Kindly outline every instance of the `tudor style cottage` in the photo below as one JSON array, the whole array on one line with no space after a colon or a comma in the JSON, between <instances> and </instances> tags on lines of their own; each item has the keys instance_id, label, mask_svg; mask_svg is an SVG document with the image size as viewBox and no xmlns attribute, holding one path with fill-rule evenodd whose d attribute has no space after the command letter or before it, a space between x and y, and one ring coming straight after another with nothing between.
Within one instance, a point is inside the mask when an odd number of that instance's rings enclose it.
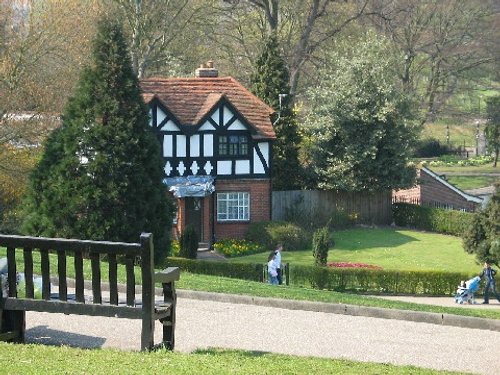
<instances>
[{"instance_id":1,"label":"tudor style cottage","mask_svg":"<svg viewBox=\"0 0 500 375\"><path fill-rule=\"evenodd\" d=\"M177 217L175 228L177 235L188 225L192 225L199 235L201 242L213 243L213 241L225 238L242 238L251 222L271 220L271 144L275 137L270 116L274 111L231 77L218 77L218 72L210 62L196 70L196 76L192 78L156 78L146 79L141 82L144 98L150 109L150 125L161 144L164 161L165 182L177 200Z\"/></svg>"}]
</instances>

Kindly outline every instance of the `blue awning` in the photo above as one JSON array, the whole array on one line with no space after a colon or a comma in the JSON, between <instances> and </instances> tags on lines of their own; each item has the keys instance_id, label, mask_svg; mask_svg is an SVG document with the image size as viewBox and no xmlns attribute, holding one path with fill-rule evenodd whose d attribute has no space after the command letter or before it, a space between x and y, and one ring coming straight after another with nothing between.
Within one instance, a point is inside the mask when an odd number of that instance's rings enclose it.
<instances>
[{"instance_id":1,"label":"blue awning","mask_svg":"<svg viewBox=\"0 0 500 375\"><path fill-rule=\"evenodd\" d=\"M214 177L210 176L187 176L185 177L176 177L166 178L162 181L169 187L169 191L173 193L176 198L193 197L205 197L211 195L215 190L214 181Z\"/></svg>"}]
</instances>

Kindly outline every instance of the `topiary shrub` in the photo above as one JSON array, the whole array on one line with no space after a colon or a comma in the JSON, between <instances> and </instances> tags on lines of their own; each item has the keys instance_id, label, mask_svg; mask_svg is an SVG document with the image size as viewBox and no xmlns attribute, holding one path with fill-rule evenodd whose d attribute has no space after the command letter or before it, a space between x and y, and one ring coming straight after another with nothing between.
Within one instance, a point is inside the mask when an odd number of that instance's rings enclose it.
<instances>
[{"instance_id":1,"label":"topiary shrub","mask_svg":"<svg viewBox=\"0 0 500 375\"><path fill-rule=\"evenodd\" d=\"M181 235L179 239L180 248L179 253L179 257L191 259L197 259L197 252L199 240L195 229L191 226L189 224Z\"/></svg>"},{"instance_id":2,"label":"topiary shrub","mask_svg":"<svg viewBox=\"0 0 500 375\"><path fill-rule=\"evenodd\" d=\"M278 243L282 243L284 248L288 251L301 250L310 246L310 234L299 226L292 223L281 221L268 221L264 222L251 223L245 237L246 240L260 245L264 249L273 249Z\"/></svg>"},{"instance_id":3,"label":"topiary shrub","mask_svg":"<svg viewBox=\"0 0 500 375\"><path fill-rule=\"evenodd\" d=\"M328 228L326 226L316 231L313 235L312 247L313 255L315 259L315 264L318 266L326 266L327 263L328 251L330 243L330 233Z\"/></svg>"}]
</instances>

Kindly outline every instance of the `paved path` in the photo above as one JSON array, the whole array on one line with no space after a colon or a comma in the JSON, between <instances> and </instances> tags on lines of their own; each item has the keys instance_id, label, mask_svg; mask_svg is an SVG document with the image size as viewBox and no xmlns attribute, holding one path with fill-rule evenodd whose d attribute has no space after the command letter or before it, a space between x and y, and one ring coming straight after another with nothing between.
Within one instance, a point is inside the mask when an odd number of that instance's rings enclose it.
<instances>
[{"instance_id":1,"label":"paved path","mask_svg":"<svg viewBox=\"0 0 500 375\"><path fill-rule=\"evenodd\" d=\"M344 358L354 360L417 366L427 368L470 372L480 374L491 374L500 373L500 332L436 325L432 324L306 311L288 310L280 308L178 298L178 319L176 333L176 351L189 352L195 349L211 347L232 348L306 356L313 356L329 358ZM138 350L140 343L140 321L134 320L27 312L27 342L96 348L109 347L127 350ZM281 332L281 341L275 340L276 332ZM485 343L490 343L490 349L485 351ZM161 332L158 324L157 335Z\"/></svg>"}]
</instances>

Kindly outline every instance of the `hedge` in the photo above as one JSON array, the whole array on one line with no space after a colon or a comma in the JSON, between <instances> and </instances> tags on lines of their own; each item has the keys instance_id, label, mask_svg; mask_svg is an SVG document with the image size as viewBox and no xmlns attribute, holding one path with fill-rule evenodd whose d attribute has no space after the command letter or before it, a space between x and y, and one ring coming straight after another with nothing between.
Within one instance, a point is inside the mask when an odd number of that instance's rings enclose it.
<instances>
[{"instance_id":1,"label":"hedge","mask_svg":"<svg viewBox=\"0 0 500 375\"><path fill-rule=\"evenodd\" d=\"M394 221L397 226L414 228L427 231L461 236L472 221L473 213L435 208L425 207L407 203L395 203L392 205Z\"/></svg>"},{"instance_id":2,"label":"hedge","mask_svg":"<svg viewBox=\"0 0 500 375\"><path fill-rule=\"evenodd\" d=\"M337 268L306 266L298 266L290 265L290 286L306 287L344 292L398 294L450 295L454 294L460 281L470 279L471 275L454 272L430 271L402 271L349 268ZM182 271L199 274L219 276L254 281L264 281L263 274L264 264L246 263L231 263L216 261L207 261L178 258L168 258L168 265L180 267Z\"/></svg>"}]
</instances>

